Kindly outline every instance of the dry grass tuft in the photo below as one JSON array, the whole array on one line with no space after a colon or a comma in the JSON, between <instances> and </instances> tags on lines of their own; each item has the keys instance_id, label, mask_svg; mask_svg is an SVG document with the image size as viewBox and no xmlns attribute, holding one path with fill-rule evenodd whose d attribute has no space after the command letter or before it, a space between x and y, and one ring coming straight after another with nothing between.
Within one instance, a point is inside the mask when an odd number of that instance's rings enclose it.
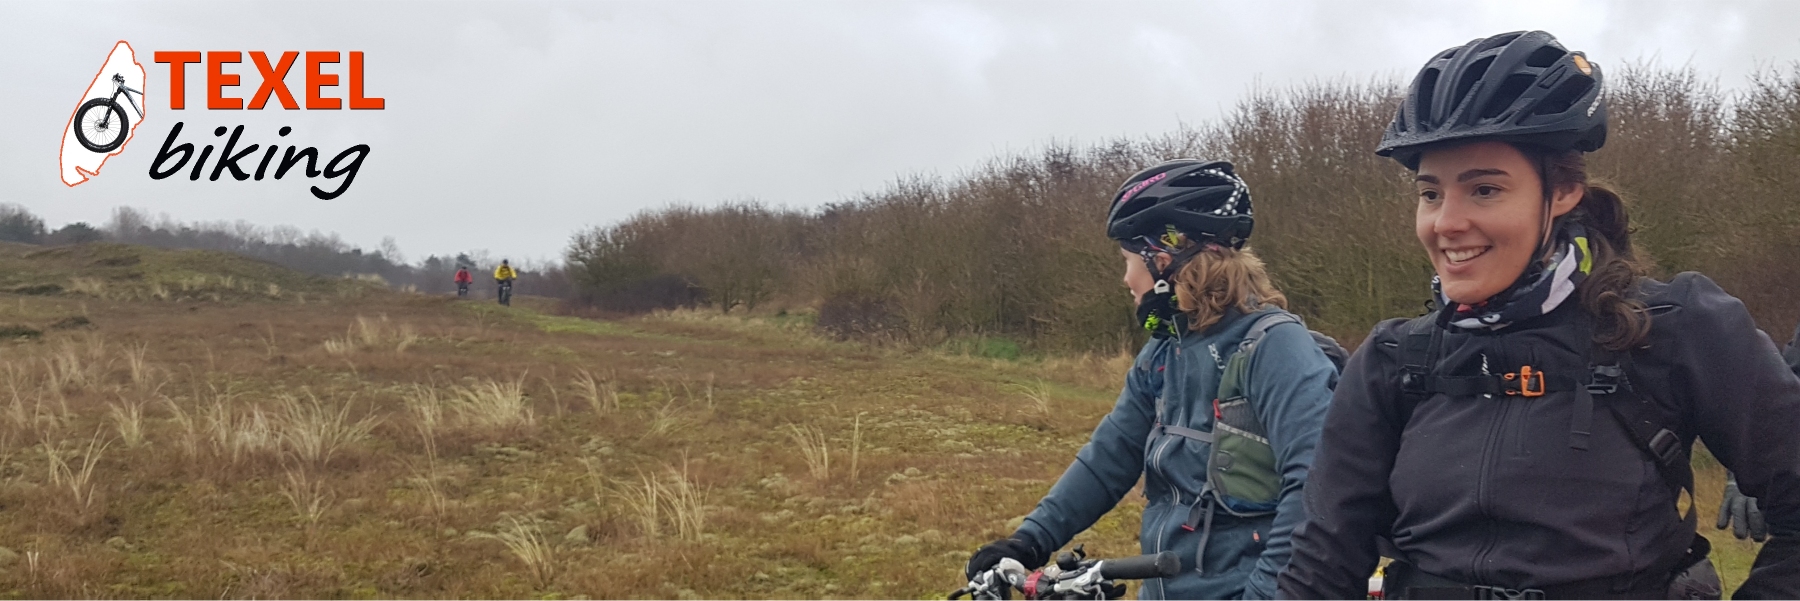
<instances>
[{"instance_id":1,"label":"dry grass tuft","mask_svg":"<svg viewBox=\"0 0 1800 601\"><path fill-rule=\"evenodd\" d=\"M670 467L660 474L640 472L635 480L618 480L602 478L594 461L586 461L590 476L596 487L596 500L604 505L606 495L623 503L629 520L636 525L640 534L653 540L669 534L680 540L699 540L704 530L706 518L706 491L693 482L685 466L680 470Z\"/></svg>"},{"instance_id":2,"label":"dry grass tuft","mask_svg":"<svg viewBox=\"0 0 1800 601\"><path fill-rule=\"evenodd\" d=\"M594 413L602 415L619 410L618 394L612 378L604 380L598 380L587 369L580 369L573 383L580 396L588 402Z\"/></svg>"},{"instance_id":3,"label":"dry grass tuft","mask_svg":"<svg viewBox=\"0 0 1800 601\"><path fill-rule=\"evenodd\" d=\"M538 524L515 517L508 517L509 525L496 533L475 533L476 537L501 541L512 554L524 564L534 583L540 589L548 587L558 572L556 548L549 539L543 535Z\"/></svg>"},{"instance_id":4,"label":"dry grass tuft","mask_svg":"<svg viewBox=\"0 0 1800 601\"><path fill-rule=\"evenodd\" d=\"M331 505L334 496L328 489L323 481L312 475L305 467L288 468L280 491L281 495L289 501L298 519L305 524L309 532L313 531Z\"/></svg>"},{"instance_id":5,"label":"dry grass tuft","mask_svg":"<svg viewBox=\"0 0 1800 601\"><path fill-rule=\"evenodd\" d=\"M821 429L814 427L803 427L796 424L790 424L786 427L788 433L805 460L809 473L815 480L824 481L829 479L830 469L830 449L825 435Z\"/></svg>"},{"instance_id":6,"label":"dry grass tuft","mask_svg":"<svg viewBox=\"0 0 1800 601\"><path fill-rule=\"evenodd\" d=\"M66 458L54 447L48 444L43 447L47 457L49 480L53 486L66 487L70 493L78 510L84 511L92 507L96 496L95 469L103 453L110 445L110 440L101 443L101 433L97 431L80 456L80 470L72 469Z\"/></svg>"},{"instance_id":7,"label":"dry grass tuft","mask_svg":"<svg viewBox=\"0 0 1800 601\"><path fill-rule=\"evenodd\" d=\"M97 278L83 277L75 277L70 279L69 291L96 297L104 298L106 291L106 281Z\"/></svg>"},{"instance_id":8,"label":"dry grass tuft","mask_svg":"<svg viewBox=\"0 0 1800 601\"><path fill-rule=\"evenodd\" d=\"M380 421L376 416L368 416L354 422L349 419L350 403L335 410L328 408L311 391L305 391L306 401L292 395L283 394L277 401L281 411L276 422L277 435L285 449L300 461L312 466L325 466L336 453L347 447L366 439Z\"/></svg>"},{"instance_id":9,"label":"dry grass tuft","mask_svg":"<svg viewBox=\"0 0 1800 601\"><path fill-rule=\"evenodd\" d=\"M524 392L524 375L510 381L482 380L471 386L452 386L446 391L423 385L415 385L403 396L417 428L430 442L435 453L435 435L447 428L488 432L507 431L531 427L536 424L536 417Z\"/></svg>"},{"instance_id":10,"label":"dry grass tuft","mask_svg":"<svg viewBox=\"0 0 1800 601\"><path fill-rule=\"evenodd\" d=\"M342 337L331 337L324 340L323 347L328 354L339 355L391 347L396 354L402 354L419 341L420 337L415 327L410 324L393 324L385 314L373 319L358 315Z\"/></svg>"},{"instance_id":11,"label":"dry grass tuft","mask_svg":"<svg viewBox=\"0 0 1800 601\"><path fill-rule=\"evenodd\" d=\"M1039 380L1032 385L1015 384L1011 386L1032 402L1032 407L1040 417L1048 417L1052 411L1052 399L1049 394L1047 385L1043 380Z\"/></svg>"},{"instance_id":12,"label":"dry grass tuft","mask_svg":"<svg viewBox=\"0 0 1800 601\"><path fill-rule=\"evenodd\" d=\"M143 418L143 403L135 399L121 396L119 403L109 403L108 417L113 423L121 441L128 448L135 448L141 446L145 441Z\"/></svg>"},{"instance_id":13,"label":"dry grass tuft","mask_svg":"<svg viewBox=\"0 0 1800 601\"><path fill-rule=\"evenodd\" d=\"M461 425L482 429L503 430L535 425L535 416L524 394L523 377L507 382L487 380L468 387L457 386L453 389L454 395L447 403Z\"/></svg>"}]
</instances>

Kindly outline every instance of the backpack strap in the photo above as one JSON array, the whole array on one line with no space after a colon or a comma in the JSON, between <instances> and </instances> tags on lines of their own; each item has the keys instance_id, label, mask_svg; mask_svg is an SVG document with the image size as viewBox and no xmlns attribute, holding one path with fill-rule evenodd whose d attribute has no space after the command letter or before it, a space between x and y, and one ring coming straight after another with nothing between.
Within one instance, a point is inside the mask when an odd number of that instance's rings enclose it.
<instances>
[{"instance_id":1,"label":"backpack strap","mask_svg":"<svg viewBox=\"0 0 1800 601\"><path fill-rule=\"evenodd\" d=\"M1617 353L1596 348L1591 381L1587 388L1589 392L1612 396L1607 404L1614 416L1639 448L1650 458L1665 481L1675 488L1678 495L1685 493L1691 502L1684 518L1691 526L1695 523L1693 504L1694 479L1688 448L1689 441L1675 429L1682 420L1647 394L1637 393L1628 381L1629 353Z\"/></svg>"},{"instance_id":2,"label":"backpack strap","mask_svg":"<svg viewBox=\"0 0 1800 601\"><path fill-rule=\"evenodd\" d=\"M1443 329L1436 324L1436 315L1430 313L1410 320L1403 326L1404 336L1400 342L1402 367L1400 383L1401 396L1400 427L1409 421L1415 407L1431 395L1428 380L1438 361Z\"/></svg>"},{"instance_id":3,"label":"backpack strap","mask_svg":"<svg viewBox=\"0 0 1800 601\"><path fill-rule=\"evenodd\" d=\"M1260 339L1273 327L1285 323L1302 323L1298 317L1286 311L1277 311L1260 316L1252 323L1239 344L1238 353L1249 352Z\"/></svg>"},{"instance_id":4,"label":"backpack strap","mask_svg":"<svg viewBox=\"0 0 1800 601\"><path fill-rule=\"evenodd\" d=\"M1691 440L1677 431L1677 424L1683 423L1681 416L1655 401L1651 395L1635 390L1629 382L1630 354L1610 351L1595 346L1591 371L1591 380L1587 387L1589 394L1606 398L1609 411L1622 426L1639 450L1651 459L1662 479L1674 490L1678 504L1684 495L1689 503L1682 519L1689 529L1695 531L1694 540L1682 555L1665 559L1646 571L1623 578L1614 587L1622 590L1636 584L1638 579L1667 577L1671 573L1678 573L1705 559L1710 550L1709 541L1697 533L1695 484L1689 451Z\"/></svg>"}]
</instances>

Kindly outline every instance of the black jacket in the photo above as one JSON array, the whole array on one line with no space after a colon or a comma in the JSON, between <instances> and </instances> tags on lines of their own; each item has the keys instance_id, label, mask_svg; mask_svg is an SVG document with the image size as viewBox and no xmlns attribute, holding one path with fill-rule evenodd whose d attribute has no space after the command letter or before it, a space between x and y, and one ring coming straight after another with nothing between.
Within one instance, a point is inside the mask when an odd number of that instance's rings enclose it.
<instances>
[{"instance_id":1,"label":"black jacket","mask_svg":"<svg viewBox=\"0 0 1800 601\"><path fill-rule=\"evenodd\" d=\"M1783 356L1789 366L1796 374L1800 374L1800 327L1797 327L1794 335L1783 350Z\"/></svg>"},{"instance_id":2,"label":"black jacket","mask_svg":"<svg viewBox=\"0 0 1800 601\"><path fill-rule=\"evenodd\" d=\"M1360 598L1378 561L1377 537L1390 537L1401 555L1421 570L1468 583L1513 588L1549 588L1580 581L1653 571L1683 554L1694 536L1677 509L1676 494L1603 404L1596 403L1587 450L1572 449L1570 432L1576 391L1553 392L1537 398L1433 395L1417 404L1409 421L1403 418L1399 379L1403 319L1380 323L1348 363L1330 409L1305 495L1310 521L1295 532L1293 557L1278 586L1285 598ZM1641 295L1654 314L1647 346L1631 353L1627 375L1635 392L1685 410L1684 443L1698 436L1725 467L1735 471L1744 494L1759 498L1772 534L1736 597L1800 598L1800 378L1787 368L1772 341L1756 327L1741 302L1701 275L1684 272L1667 284L1646 280ZM1561 371L1585 370L1589 345L1577 340L1582 311L1573 299L1549 314L1490 333L1444 332L1436 374L1469 375L1514 372L1522 365Z\"/></svg>"}]
</instances>

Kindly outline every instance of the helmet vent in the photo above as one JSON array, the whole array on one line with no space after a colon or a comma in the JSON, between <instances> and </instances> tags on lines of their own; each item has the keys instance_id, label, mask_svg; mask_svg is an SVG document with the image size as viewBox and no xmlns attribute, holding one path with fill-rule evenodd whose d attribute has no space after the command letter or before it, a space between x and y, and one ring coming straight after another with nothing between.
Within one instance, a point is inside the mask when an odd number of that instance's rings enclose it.
<instances>
[{"instance_id":1,"label":"helmet vent","mask_svg":"<svg viewBox=\"0 0 1800 601\"><path fill-rule=\"evenodd\" d=\"M1494 58L1490 56L1478 60L1462 72L1461 77L1457 82L1455 89L1451 97L1457 104L1461 104L1475 84L1482 80ZM1439 121L1442 121L1450 115L1439 115ZM1454 107L1449 112L1454 112Z\"/></svg>"},{"instance_id":2,"label":"helmet vent","mask_svg":"<svg viewBox=\"0 0 1800 601\"><path fill-rule=\"evenodd\" d=\"M1499 116L1511 106L1535 81L1535 76L1524 74L1514 74L1507 77L1481 112L1481 119L1492 119Z\"/></svg>"},{"instance_id":3,"label":"helmet vent","mask_svg":"<svg viewBox=\"0 0 1800 601\"><path fill-rule=\"evenodd\" d=\"M1573 104L1585 96L1595 83L1591 77L1577 76L1568 78L1539 103L1533 113L1538 115L1559 114L1569 110Z\"/></svg>"},{"instance_id":4,"label":"helmet vent","mask_svg":"<svg viewBox=\"0 0 1800 601\"><path fill-rule=\"evenodd\" d=\"M1420 74L1418 84L1416 88L1417 101L1414 105L1414 117L1424 129L1428 129L1440 121L1439 116L1434 114L1433 107L1434 94L1441 71L1437 69L1428 69Z\"/></svg>"},{"instance_id":5,"label":"helmet vent","mask_svg":"<svg viewBox=\"0 0 1800 601\"><path fill-rule=\"evenodd\" d=\"M1568 54L1564 49L1551 45L1546 45L1538 49L1528 56L1525 62L1527 66L1538 68L1546 68L1556 63L1555 62Z\"/></svg>"}]
</instances>

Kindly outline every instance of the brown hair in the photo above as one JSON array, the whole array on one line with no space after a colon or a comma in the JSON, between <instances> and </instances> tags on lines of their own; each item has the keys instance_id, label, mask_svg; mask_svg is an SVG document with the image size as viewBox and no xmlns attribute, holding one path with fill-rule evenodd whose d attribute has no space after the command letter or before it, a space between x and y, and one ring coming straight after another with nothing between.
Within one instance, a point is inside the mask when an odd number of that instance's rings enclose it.
<instances>
[{"instance_id":1,"label":"brown hair","mask_svg":"<svg viewBox=\"0 0 1800 601\"><path fill-rule=\"evenodd\" d=\"M1273 305L1287 309L1286 297L1273 286L1262 261L1248 248L1236 250L1216 245L1210 245L1197 254L1181 268L1174 280L1179 309L1188 315L1192 331L1202 331L1218 322L1228 308L1235 307L1244 312L1255 311L1263 305Z\"/></svg>"},{"instance_id":2,"label":"brown hair","mask_svg":"<svg viewBox=\"0 0 1800 601\"><path fill-rule=\"evenodd\" d=\"M1649 334L1650 324L1644 303L1631 296L1639 280L1647 271L1638 260L1630 239L1631 229L1623 198L1606 184L1589 182L1583 153L1576 151L1553 151L1521 144L1518 149L1536 164L1547 197L1552 191L1576 184L1586 185L1586 191L1578 205L1568 213L1558 218L1558 222L1574 221L1588 230L1594 267L1576 289L1582 308L1598 320L1594 341L1609 350L1620 351L1639 346Z\"/></svg>"}]
</instances>

